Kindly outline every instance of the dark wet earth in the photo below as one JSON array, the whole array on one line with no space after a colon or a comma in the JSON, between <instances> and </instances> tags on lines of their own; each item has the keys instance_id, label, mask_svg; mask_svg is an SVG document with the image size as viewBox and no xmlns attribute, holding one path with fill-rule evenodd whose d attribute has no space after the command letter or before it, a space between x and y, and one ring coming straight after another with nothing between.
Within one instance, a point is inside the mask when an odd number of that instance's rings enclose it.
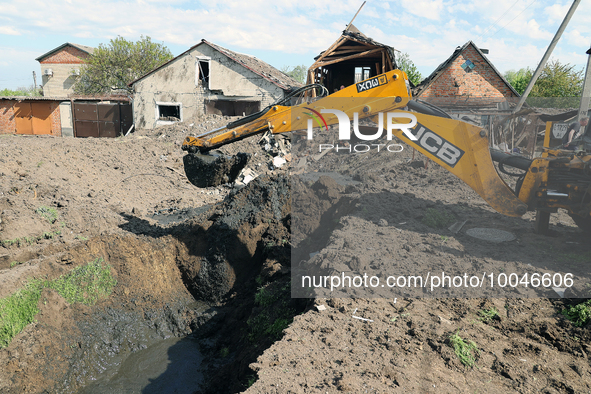
<instances>
[{"instance_id":1,"label":"dark wet earth","mask_svg":"<svg viewBox=\"0 0 591 394\"><path fill-rule=\"evenodd\" d=\"M199 389L203 380L203 374L199 372L203 358L200 352L197 340L190 338L169 338L156 343L144 349L129 355L123 362L108 369L100 375L98 379L79 391L80 394L129 393L156 394L163 393L190 394Z\"/></svg>"}]
</instances>

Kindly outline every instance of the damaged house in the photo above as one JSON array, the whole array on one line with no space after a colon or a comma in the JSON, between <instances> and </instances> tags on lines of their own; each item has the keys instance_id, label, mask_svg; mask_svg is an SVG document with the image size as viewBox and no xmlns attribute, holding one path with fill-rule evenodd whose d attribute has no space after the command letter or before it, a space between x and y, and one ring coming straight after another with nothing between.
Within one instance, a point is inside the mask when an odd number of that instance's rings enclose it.
<instances>
[{"instance_id":1,"label":"damaged house","mask_svg":"<svg viewBox=\"0 0 591 394\"><path fill-rule=\"evenodd\" d=\"M136 127L151 129L157 126L190 119L205 114L215 114L229 116L243 116L257 112L283 98L290 92L302 84L266 63L252 56L235 52L221 47L205 40L204 40L168 62L129 84L133 89L133 110Z\"/></svg>"},{"instance_id":2,"label":"damaged house","mask_svg":"<svg viewBox=\"0 0 591 394\"><path fill-rule=\"evenodd\" d=\"M478 48L471 40L462 46L458 46L449 58L442 63L413 90L413 96L429 102L446 109L452 113L463 112L495 113L508 110L512 99L518 98L519 94L515 90L506 80L485 55L489 51Z\"/></svg>"},{"instance_id":3,"label":"damaged house","mask_svg":"<svg viewBox=\"0 0 591 394\"><path fill-rule=\"evenodd\" d=\"M341 36L330 47L315 58L315 63L308 69L307 84L318 83L323 85L332 93L339 90L341 86L349 86L355 83L397 68L394 52L394 48L377 42L361 33L354 25L350 24L343 32Z\"/></svg>"}]
</instances>

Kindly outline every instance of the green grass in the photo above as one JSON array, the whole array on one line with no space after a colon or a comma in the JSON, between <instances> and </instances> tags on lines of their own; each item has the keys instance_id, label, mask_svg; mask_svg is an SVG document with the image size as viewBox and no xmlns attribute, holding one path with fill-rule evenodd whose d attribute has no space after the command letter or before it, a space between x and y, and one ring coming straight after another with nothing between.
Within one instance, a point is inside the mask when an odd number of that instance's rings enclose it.
<instances>
[{"instance_id":1,"label":"green grass","mask_svg":"<svg viewBox=\"0 0 591 394\"><path fill-rule=\"evenodd\" d=\"M40 206L36 211L41 217L45 218L48 222L52 224L56 221L58 217L58 213L56 208L49 207L45 206Z\"/></svg>"},{"instance_id":2,"label":"green grass","mask_svg":"<svg viewBox=\"0 0 591 394\"><path fill-rule=\"evenodd\" d=\"M449 337L450 344L453 348L455 353L463 364L469 367L473 367L475 363L475 353L479 353L477 345L472 341L466 341L460 337L459 331Z\"/></svg>"},{"instance_id":3,"label":"green grass","mask_svg":"<svg viewBox=\"0 0 591 394\"><path fill-rule=\"evenodd\" d=\"M21 237L13 239L6 240L2 240L1 243L8 246L15 245L19 247L27 244L31 245L42 239L51 239L61 234L61 230L57 230L52 232L45 232L39 236Z\"/></svg>"},{"instance_id":4,"label":"green grass","mask_svg":"<svg viewBox=\"0 0 591 394\"><path fill-rule=\"evenodd\" d=\"M488 309L479 310L480 320L486 323L498 316L498 310L494 307L492 307Z\"/></svg>"},{"instance_id":5,"label":"green grass","mask_svg":"<svg viewBox=\"0 0 591 394\"><path fill-rule=\"evenodd\" d=\"M572 321L575 326L581 327L587 324L591 319L591 300L588 300L580 304L566 308L561 313L568 319Z\"/></svg>"},{"instance_id":6,"label":"green grass","mask_svg":"<svg viewBox=\"0 0 591 394\"><path fill-rule=\"evenodd\" d=\"M455 221L455 217L448 212L444 211L440 211L432 208L428 208L423 216L422 223L430 227L435 228L442 228L446 227Z\"/></svg>"},{"instance_id":7,"label":"green grass","mask_svg":"<svg viewBox=\"0 0 591 394\"><path fill-rule=\"evenodd\" d=\"M42 280L38 279L32 280L24 287L7 297L0 299L0 348L8 346L13 338L34 320L35 315L39 312L37 305L42 292L46 288L53 289L69 303L81 303L89 305L95 304L99 299L108 297L117 283L111 274L110 266L103 263L103 259L98 259L85 265L78 267L54 280Z\"/></svg>"},{"instance_id":8,"label":"green grass","mask_svg":"<svg viewBox=\"0 0 591 394\"><path fill-rule=\"evenodd\" d=\"M27 325L33 321L35 316L38 312L37 303L40 297L43 287L40 281L33 281L7 298L0 299L0 348L7 347L13 338L24 329Z\"/></svg>"},{"instance_id":9,"label":"green grass","mask_svg":"<svg viewBox=\"0 0 591 394\"><path fill-rule=\"evenodd\" d=\"M25 262L13 261L12 261L10 265L10 268L12 268L16 266L24 263Z\"/></svg>"}]
</instances>

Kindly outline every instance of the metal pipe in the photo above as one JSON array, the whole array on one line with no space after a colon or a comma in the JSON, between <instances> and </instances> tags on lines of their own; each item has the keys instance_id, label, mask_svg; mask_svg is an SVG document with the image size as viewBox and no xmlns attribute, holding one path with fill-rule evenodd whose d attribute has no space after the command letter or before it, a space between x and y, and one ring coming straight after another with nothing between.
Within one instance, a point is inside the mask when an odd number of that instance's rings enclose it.
<instances>
[{"instance_id":1,"label":"metal pipe","mask_svg":"<svg viewBox=\"0 0 591 394\"><path fill-rule=\"evenodd\" d=\"M549 46L548 47L544 55L519 101L514 111L514 112L518 112L521 108L546 64L548 59L552 53L562 34L579 4L582 0L574 0L573 4L567 13L563 21Z\"/></svg>"}]
</instances>

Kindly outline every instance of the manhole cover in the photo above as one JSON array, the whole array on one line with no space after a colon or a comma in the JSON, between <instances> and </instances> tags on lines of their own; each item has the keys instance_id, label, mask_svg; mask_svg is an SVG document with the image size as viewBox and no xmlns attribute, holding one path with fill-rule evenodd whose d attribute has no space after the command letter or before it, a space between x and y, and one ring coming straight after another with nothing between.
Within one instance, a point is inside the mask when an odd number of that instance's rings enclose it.
<instances>
[{"instance_id":1,"label":"manhole cover","mask_svg":"<svg viewBox=\"0 0 591 394\"><path fill-rule=\"evenodd\" d=\"M466 229L466 234L472 237L492 242L498 243L502 242L511 241L516 238L512 233L502 230L495 229L491 228L472 228L467 230Z\"/></svg>"}]
</instances>

